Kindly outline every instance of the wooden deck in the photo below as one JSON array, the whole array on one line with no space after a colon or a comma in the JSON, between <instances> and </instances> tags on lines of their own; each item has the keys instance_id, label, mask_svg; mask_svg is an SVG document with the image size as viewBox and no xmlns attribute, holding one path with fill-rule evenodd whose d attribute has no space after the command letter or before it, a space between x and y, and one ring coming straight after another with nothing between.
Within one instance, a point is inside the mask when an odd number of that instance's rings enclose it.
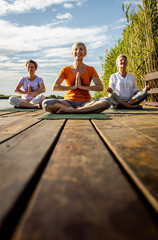
<instances>
[{"instance_id":1,"label":"wooden deck","mask_svg":"<svg viewBox=\"0 0 158 240\"><path fill-rule=\"evenodd\" d=\"M40 110L33 112L0 112L0 184L0 218L1 234L0 239L5 240L108 240L158 240L158 108L148 108L142 111L123 110L115 111L109 110L105 112L112 119L108 120L40 120L41 116L47 114Z\"/></svg>"}]
</instances>

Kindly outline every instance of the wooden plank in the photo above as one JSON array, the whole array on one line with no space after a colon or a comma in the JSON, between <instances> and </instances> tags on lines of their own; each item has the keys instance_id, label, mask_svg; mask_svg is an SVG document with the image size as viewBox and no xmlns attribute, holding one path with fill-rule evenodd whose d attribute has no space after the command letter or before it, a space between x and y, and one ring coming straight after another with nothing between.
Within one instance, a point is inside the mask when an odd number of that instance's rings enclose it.
<instances>
[{"instance_id":1,"label":"wooden plank","mask_svg":"<svg viewBox=\"0 0 158 240\"><path fill-rule=\"evenodd\" d=\"M22 112L16 112L15 114L3 115L0 116L0 130L3 126L4 127L11 123L15 122L19 123L18 122L19 119L19 122L25 120L25 118L32 117L40 117L40 115L44 113L41 109L40 113L36 114L38 113L32 112L26 112L23 114L20 113Z\"/></svg>"},{"instance_id":2,"label":"wooden plank","mask_svg":"<svg viewBox=\"0 0 158 240\"><path fill-rule=\"evenodd\" d=\"M18 114L14 115L0 116L0 143L1 143L11 137L26 129L27 128L40 121L38 118L39 118L40 114L43 114L43 111L41 111L41 112L37 114L38 113L32 112L20 115Z\"/></svg>"},{"instance_id":3,"label":"wooden plank","mask_svg":"<svg viewBox=\"0 0 158 240\"><path fill-rule=\"evenodd\" d=\"M105 146L92 127L89 121L77 120L68 120L60 138L49 161L47 168L21 221L12 240L72 240L86 240L90 239L95 240L115 240L151 239L153 240L158 238L158 229L153 219L148 211L142 203L140 199L129 183ZM100 121L101 125L104 122L108 125L107 121Z\"/></svg>"},{"instance_id":4,"label":"wooden plank","mask_svg":"<svg viewBox=\"0 0 158 240\"><path fill-rule=\"evenodd\" d=\"M142 192L147 199L158 214L158 211L158 163L157 159L158 153L158 143L146 138L140 134L135 134L137 133L117 122L113 121L104 121L106 122L94 120L94 123L96 128L104 140L128 174Z\"/></svg>"},{"instance_id":5,"label":"wooden plank","mask_svg":"<svg viewBox=\"0 0 158 240\"><path fill-rule=\"evenodd\" d=\"M148 81L153 80L158 78L158 70L157 72L153 72L148 74L144 76L144 80L142 81Z\"/></svg>"},{"instance_id":6,"label":"wooden plank","mask_svg":"<svg viewBox=\"0 0 158 240\"><path fill-rule=\"evenodd\" d=\"M134 116L139 115L141 115L145 117L146 115L150 115L150 116L155 114L156 115L158 114L158 110L156 107L153 111L153 108L152 111L149 111L145 109L145 110L128 109L119 109L119 112L115 114L109 113L107 111L107 115L111 117L112 116L116 117L114 116L125 115L129 115L127 116L133 115L131 116L136 115Z\"/></svg>"},{"instance_id":7,"label":"wooden plank","mask_svg":"<svg viewBox=\"0 0 158 240\"><path fill-rule=\"evenodd\" d=\"M16 220L16 215L19 211L20 205L22 201L25 201L25 194L27 195L30 190L34 184L33 179L38 177L39 171L42 171L45 163L49 160L46 158L48 153L53 145L59 132L63 125L64 120L54 121L49 121L45 120L28 129L20 134L9 140L0 145L0 176L1 180L0 189L0 226L4 235L4 231L10 231L10 225L15 224L12 222ZM11 218L14 216L14 219Z\"/></svg>"},{"instance_id":8,"label":"wooden plank","mask_svg":"<svg viewBox=\"0 0 158 240\"><path fill-rule=\"evenodd\" d=\"M158 88L151 88L148 92L148 94L157 94L158 92Z\"/></svg>"},{"instance_id":9,"label":"wooden plank","mask_svg":"<svg viewBox=\"0 0 158 240\"><path fill-rule=\"evenodd\" d=\"M154 102L144 101L144 103L145 105L154 106L158 107L158 102Z\"/></svg>"},{"instance_id":10,"label":"wooden plank","mask_svg":"<svg viewBox=\"0 0 158 240\"><path fill-rule=\"evenodd\" d=\"M13 116L18 115L22 115L27 113L25 112L18 112L4 111L0 111L0 116L7 115L15 115Z\"/></svg>"},{"instance_id":11,"label":"wooden plank","mask_svg":"<svg viewBox=\"0 0 158 240\"><path fill-rule=\"evenodd\" d=\"M136 134L141 134L145 137L149 138L150 140L158 143L158 118L156 119L152 118L152 116L150 115L145 115L144 118L139 118L139 116L137 115L132 116L122 115L124 116L120 117L115 116L115 121L116 121L124 125L124 126L129 128L136 132Z\"/></svg>"}]
</instances>

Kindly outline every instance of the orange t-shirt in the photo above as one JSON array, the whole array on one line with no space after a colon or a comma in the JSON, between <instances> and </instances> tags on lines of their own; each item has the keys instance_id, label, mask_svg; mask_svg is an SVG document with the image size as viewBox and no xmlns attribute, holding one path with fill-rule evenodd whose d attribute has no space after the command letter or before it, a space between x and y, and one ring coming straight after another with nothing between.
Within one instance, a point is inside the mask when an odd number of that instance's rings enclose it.
<instances>
[{"instance_id":1,"label":"orange t-shirt","mask_svg":"<svg viewBox=\"0 0 158 240\"><path fill-rule=\"evenodd\" d=\"M73 101L90 101L91 97L89 93L89 90L85 90L79 89L78 88L74 90L68 90L65 95L64 98L65 99ZM66 85L69 86L73 86L75 85L75 81L76 77L72 72L70 66L67 66L63 68L59 74L59 77L63 78L66 82ZM98 75L96 71L93 67L89 66L87 66L86 71L80 76L81 82L83 86L90 86L91 79L95 77L98 77Z\"/></svg>"}]
</instances>

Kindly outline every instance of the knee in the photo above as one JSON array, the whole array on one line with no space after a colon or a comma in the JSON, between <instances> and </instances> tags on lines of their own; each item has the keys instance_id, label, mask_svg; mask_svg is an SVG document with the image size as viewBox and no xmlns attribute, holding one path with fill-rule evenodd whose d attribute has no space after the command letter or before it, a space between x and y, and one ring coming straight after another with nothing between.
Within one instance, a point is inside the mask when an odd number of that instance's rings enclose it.
<instances>
[{"instance_id":1,"label":"knee","mask_svg":"<svg viewBox=\"0 0 158 240\"><path fill-rule=\"evenodd\" d=\"M42 104L42 108L46 111L47 111L48 101L49 100L43 100Z\"/></svg>"},{"instance_id":2,"label":"knee","mask_svg":"<svg viewBox=\"0 0 158 240\"><path fill-rule=\"evenodd\" d=\"M113 92L111 93L109 93L108 96L110 100L110 101L113 105L117 105L120 104L121 100L120 96Z\"/></svg>"},{"instance_id":3,"label":"knee","mask_svg":"<svg viewBox=\"0 0 158 240\"><path fill-rule=\"evenodd\" d=\"M52 100L46 99L42 102L42 107L45 111L49 111L49 106L51 106L55 104L57 102L55 100L51 99Z\"/></svg>"},{"instance_id":4,"label":"knee","mask_svg":"<svg viewBox=\"0 0 158 240\"><path fill-rule=\"evenodd\" d=\"M106 102L108 101L103 101L103 108L106 109L110 107L111 106L111 102L110 101Z\"/></svg>"},{"instance_id":5,"label":"knee","mask_svg":"<svg viewBox=\"0 0 158 240\"><path fill-rule=\"evenodd\" d=\"M45 99L45 97L42 93L41 97L41 101L44 101Z\"/></svg>"},{"instance_id":6,"label":"knee","mask_svg":"<svg viewBox=\"0 0 158 240\"><path fill-rule=\"evenodd\" d=\"M9 102L11 105L15 105L15 104L17 97L15 97L11 96L10 98L9 96Z\"/></svg>"},{"instance_id":7,"label":"knee","mask_svg":"<svg viewBox=\"0 0 158 240\"><path fill-rule=\"evenodd\" d=\"M110 107L111 106L111 102L110 97L102 97L99 99L102 103L103 107L105 107L105 109Z\"/></svg>"},{"instance_id":8,"label":"knee","mask_svg":"<svg viewBox=\"0 0 158 240\"><path fill-rule=\"evenodd\" d=\"M118 95L116 93L112 92L113 93L108 93L108 97L112 98L116 98Z\"/></svg>"},{"instance_id":9,"label":"knee","mask_svg":"<svg viewBox=\"0 0 158 240\"><path fill-rule=\"evenodd\" d=\"M13 104L13 99L15 98L11 96L10 98L9 96L9 103L12 104Z\"/></svg>"},{"instance_id":10,"label":"knee","mask_svg":"<svg viewBox=\"0 0 158 240\"><path fill-rule=\"evenodd\" d=\"M108 97L112 97L112 93L108 93Z\"/></svg>"}]
</instances>

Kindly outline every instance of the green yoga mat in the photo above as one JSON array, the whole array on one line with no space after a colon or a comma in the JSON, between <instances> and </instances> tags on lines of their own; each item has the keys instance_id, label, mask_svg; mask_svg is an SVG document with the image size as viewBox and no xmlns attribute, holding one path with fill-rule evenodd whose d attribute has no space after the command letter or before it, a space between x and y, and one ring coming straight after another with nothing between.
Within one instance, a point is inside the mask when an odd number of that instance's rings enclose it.
<instances>
[{"instance_id":1,"label":"green yoga mat","mask_svg":"<svg viewBox=\"0 0 158 240\"><path fill-rule=\"evenodd\" d=\"M48 114L42 117L39 118L42 119L54 120L65 119L93 119L108 120L112 118L110 118L104 113L94 113L90 114L86 113L88 114Z\"/></svg>"},{"instance_id":2,"label":"green yoga mat","mask_svg":"<svg viewBox=\"0 0 158 240\"><path fill-rule=\"evenodd\" d=\"M9 107L11 108L6 108L0 109L0 111L9 111L22 112L31 112L39 110L40 109L36 109L22 108L17 108Z\"/></svg>"}]
</instances>

